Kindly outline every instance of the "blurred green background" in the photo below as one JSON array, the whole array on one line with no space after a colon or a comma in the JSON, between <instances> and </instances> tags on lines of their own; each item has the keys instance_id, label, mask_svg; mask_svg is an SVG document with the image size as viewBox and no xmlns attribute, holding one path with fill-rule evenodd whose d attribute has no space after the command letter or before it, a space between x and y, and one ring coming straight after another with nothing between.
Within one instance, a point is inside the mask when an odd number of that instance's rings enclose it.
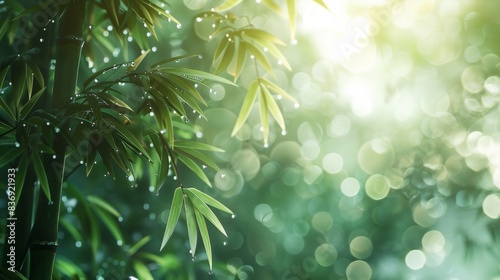
<instances>
[{"instance_id":1,"label":"blurred green background","mask_svg":"<svg viewBox=\"0 0 500 280\"><path fill-rule=\"evenodd\" d=\"M86 178L82 169L70 176L70 184L85 182L78 191L102 198L119 210L122 241L103 229L97 260L91 260L89 245L61 229L59 259L69 260L97 279L125 279L130 275L141 279L133 269L136 262L142 263L159 279L500 279L500 84L500 1L440 0L404 1L372 0L326 0L329 11L311 1L298 1L296 39L291 38L286 16L270 13L260 1L245 1L232 11L245 16L256 26L272 33L290 45L283 50L294 70L290 72L276 64L277 84L296 98L300 106L284 100L279 102L287 122L286 132L272 124L268 146L263 144L257 105L238 136L230 136L244 97L245 88L252 80L242 73L240 89L215 84L206 92L208 121L194 117L189 119L187 135L224 149L226 153L211 153L223 171L206 171L214 186L209 188L185 169L184 185L197 187L218 199L235 212L235 217L218 213L228 233L227 239L211 227L215 271L211 275L201 249L195 260L190 259L186 225L180 221L169 244L162 252L158 252L176 181L171 177L157 195L146 176L132 189L126 177L112 181L96 166L90 178ZM181 60L178 64L208 71L217 43L207 41L212 23L194 18L202 10L208 10L215 4L206 0L185 0L171 5L170 10L183 23L180 28L167 24L165 30L158 30L159 42L152 41L153 51L148 61L152 62L172 56L193 53L202 55L202 60ZM131 246L149 234L152 239L139 250L162 257L162 266L143 255L126 255ZM79 206L69 190L64 197L64 220L80 227L73 211ZM110 55L104 52L82 67L83 74L106 66ZM126 50L115 47L116 56L135 56L141 51L133 46ZM108 36L112 46L119 46L113 37Z\"/></svg>"}]
</instances>

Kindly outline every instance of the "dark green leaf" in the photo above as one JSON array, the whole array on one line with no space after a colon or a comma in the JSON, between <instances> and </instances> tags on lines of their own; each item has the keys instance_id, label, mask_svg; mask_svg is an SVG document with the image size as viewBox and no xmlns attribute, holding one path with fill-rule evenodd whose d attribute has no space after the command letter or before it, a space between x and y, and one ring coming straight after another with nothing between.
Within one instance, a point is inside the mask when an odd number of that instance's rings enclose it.
<instances>
[{"instance_id":1,"label":"dark green leaf","mask_svg":"<svg viewBox=\"0 0 500 280\"><path fill-rule=\"evenodd\" d=\"M137 274L137 275L139 278L137 279L146 280L154 280L154 278L153 276L146 265L143 263L139 261L134 261L133 264L134 269Z\"/></svg>"},{"instance_id":2,"label":"dark green leaf","mask_svg":"<svg viewBox=\"0 0 500 280\"><path fill-rule=\"evenodd\" d=\"M117 218L120 218L121 216L120 214L115 208L105 201L96 196L90 195L88 195L87 198L88 201L92 204L111 214Z\"/></svg>"},{"instance_id":3,"label":"dark green leaf","mask_svg":"<svg viewBox=\"0 0 500 280\"><path fill-rule=\"evenodd\" d=\"M20 111L20 115L21 119L23 119L30 113L34 106L37 102L46 89L44 88L43 88L40 90L34 95L31 98L25 105L23 105Z\"/></svg>"},{"instance_id":4,"label":"dark green leaf","mask_svg":"<svg viewBox=\"0 0 500 280\"><path fill-rule=\"evenodd\" d=\"M34 152L33 155L33 162L36 174L38 179L40 183L40 186L43 192L49 201L52 201L51 197L50 188L48 181L47 175L43 164L38 152Z\"/></svg>"}]
</instances>

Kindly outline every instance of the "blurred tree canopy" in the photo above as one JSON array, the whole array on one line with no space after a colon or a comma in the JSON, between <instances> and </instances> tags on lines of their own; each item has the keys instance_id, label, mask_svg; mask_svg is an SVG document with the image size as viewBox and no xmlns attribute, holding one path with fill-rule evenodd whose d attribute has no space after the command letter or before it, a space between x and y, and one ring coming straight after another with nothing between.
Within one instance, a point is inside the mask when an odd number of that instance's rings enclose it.
<instances>
[{"instance_id":1,"label":"blurred tree canopy","mask_svg":"<svg viewBox=\"0 0 500 280\"><path fill-rule=\"evenodd\" d=\"M500 279L500 140L499 136L500 56L497 14L500 4L492 0L478 2L442 0L406 1L322 1L300 0L224 1L98 1L86 1L81 37L83 45L75 87L66 100L50 98L57 90L57 70L69 73L70 57L57 57L56 44L76 39L70 36L56 41L66 7L81 1L47 1L39 3L0 1L2 50L0 142L1 184L7 189L7 169L16 168L16 198L21 206L19 183L26 173L26 186L35 186L31 195L45 205L51 203L52 180L43 176L50 161L65 158L54 279L269 279ZM71 152L57 151L55 143L66 143ZM7 213L8 194L0 198L3 213ZM92 149L82 149L75 139L84 139ZM16 239L25 238L18 222ZM10 230L2 224L5 238ZM98 130L104 134L83 133Z\"/></svg>"}]
</instances>

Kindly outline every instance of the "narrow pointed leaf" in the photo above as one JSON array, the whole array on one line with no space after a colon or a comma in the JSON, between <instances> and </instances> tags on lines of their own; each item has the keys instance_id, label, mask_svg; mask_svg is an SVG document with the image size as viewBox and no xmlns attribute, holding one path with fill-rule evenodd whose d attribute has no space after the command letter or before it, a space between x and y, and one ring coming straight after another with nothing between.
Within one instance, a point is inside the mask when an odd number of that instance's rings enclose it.
<instances>
[{"instance_id":1,"label":"narrow pointed leaf","mask_svg":"<svg viewBox=\"0 0 500 280\"><path fill-rule=\"evenodd\" d=\"M200 150L204 151L219 152L224 152L224 150L214 146L204 143L196 141L182 140L176 140L175 142L175 146L179 148L184 148Z\"/></svg>"},{"instance_id":2,"label":"narrow pointed leaf","mask_svg":"<svg viewBox=\"0 0 500 280\"><path fill-rule=\"evenodd\" d=\"M213 212L194 192L190 191L186 188L185 191L188 196L193 204L194 207L205 217L223 234L227 237L227 234L224 228L219 220Z\"/></svg>"},{"instance_id":3,"label":"narrow pointed leaf","mask_svg":"<svg viewBox=\"0 0 500 280\"><path fill-rule=\"evenodd\" d=\"M229 10L233 8L242 2L242 0L226 0L225 2L215 8L214 11L219 12L223 12Z\"/></svg>"},{"instance_id":4,"label":"narrow pointed leaf","mask_svg":"<svg viewBox=\"0 0 500 280\"><path fill-rule=\"evenodd\" d=\"M200 55L187 54L185 55L183 55L170 58L160 61L151 65L150 69L154 69L156 67L160 65L169 63L174 61L178 61L186 58L197 57Z\"/></svg>"},{"instance_id":5,"label":"narrow pointed leaf","mask_svg":"<svg viewBox=\"0 0 500 280\"><path fill-rule=\"evenodd\" d=\"M320 5L325 9L329 11L330 11L330 10L324 1L320 0L315 0L313 1Z\"/></svg>"},{"instance_id":6,"label":"narrow pointed leaf","mask_svg":"<svg viewBox=\"0 0 500 280\"><path fill-rule=\"evenodd\" d=\"M191 201L186 199L185 203L186 219L188 233L189 241L190 245L191 255L194 256L196 252L197 240L198 235L196 221L195 211Z\"/></svg>"},{"instance_id":7,"label":"narrow pointed leaf","mask_svg":"<svg viewBox=\"0 0 500 280\"><path fill-rule=\"evenodd\" d=\"M189 78L190 76L192 80L194 76L195 77L198 78L215 82L222 83L234 86L238 86L232 82L228 80L213 74L211 74L207 72L185 68L161 68L161 72L168 73L176 75L185 75Z\"/></svg>"},{"instance_id":8,"label":"narrow pointed leaf","mask_svg":"<svg viewBox=\"0 0 500 280\"><path fill-rule=\"evenodd\" d=\"M45 88L43 88L40 90L34 95L31 98L26 104L24 104L20 111L20 115L21 119L24 119L31 111L41 96L45 90Z\"/></svg>"},{"instance_id":9,"label":"narrow pointed leaf","mask_svg":"<svg viewBox=\"0 0 500 280\"><path fill-rule=\"evenodd\" d=\"M110 216L107 212L104 212L101 208L97 207L94 207L93 210L97 215L116 240L119 241L123 242L123 236L121 231L116 220Z\"/></svg>"},{"instance_id":10,"label":"narrow pointed leaf","mask_svg":"<svg viewBox=\"0 0 500 280\"><path fill-rule=\"evenodd\" d=\"M25 181L29 163L29 156L28 152L25 152L25 153L21 158L16 175L16 193L21 194L24 186L24 181ZM15 195L15 201L16 207L18 202L21 195Z\"/></svg>"},{"instance_id":11,"label":"narrow pointed leaf","mask_svg":"<svg viewBox=\"0 0 500 280\"><path fill-rule=\"evenodd\" d=\"M132 62L131 61L129 68L128 66L127 71L132 71L136 70L141 63L148 54L149 54L150 50L147 50L138 57Z\"/></svg>"},{"instance_id":12,"label":"narrow pointed leaf","mask_svg":"<svg viewBox=\"0 0 500 280\"><path fill-rule=\"evenodd\" d=\"M49 201L52 201L49 185L47 175L41 159L38 153L34 151L33 156L33 162L35 171L38 179L40 183L40 186L43 192Z\"/></svg>"},{"instance_id":13,"label":"narrow pointed leaf","mask_svg":"<svg viewBox=\"0 0 500 280\"><path fill-rule=\"evenodd\" d=\"M280 109L276 102L269 91L265 86L261 85L262 95L266 102L267 108L268 110L276 121L280 126L282 130L285 130L285 122Z\"/></svg>"},{"instance_id":14,"label":"narrow pointed leaf","mask_svg":"<svg viewBox=\"0 0 500 280\"><path fill-rule=\"evenodd\" d=\"M294 98L281 88L275 84L266 79L262 78L259 78L259 82L268 87L268 89L269 89L279 95L295 103L297 102L295 98Z\"/></svg>"},{"instance_id":15,"label":"narrow pointed leaf","mask_svg":"<svg viewBox=\"0 0 500 280\"><path fill-rule=\"evenodd\" d=\"M16 120L16 118L14 114L10 108L7 104L3 99L4 98L0 97L0 106L5 112L12 121Z\"/></svg>"},{"instance_id":16,"label":"narrow pointed leaf","mask_svg":"<svg viewBox=\"0 0 500 280\"><path fill-rule=\"evenodd\" d=\"M136 252L151 240L151 238L149 235L144 237L136 243L127 251L127 255L130 256L134 255Z\"/></svg>"},{"instance_id":17,"label":"narrow pointed leaf","mask_svg":"<svg viewBox=\"0 0 500 280\"><path fill-rule=\"evenodd\" d=\"M209 264L210 270L212 270L212 253L210 237L208 231L203 215L198 211L196 209L195 212L196 219L202 240L203 241Z\"/></svg>"},{"instance_id":18,"label":"narrow pointed leaf","mask_svg":"<svg viewBox=\"0 0 500 280\"><path fill-rule=\"evenodd\" d=\"M138 279L145 280L154 280L154 278L153 276L146 265L143 263L137 260L133 262L133 266L135 271L136 272L138 277L141 277Z\"/></svg>"},{"instance_id":19,"label":"narrow pointed leaf","mask_svg":"<svg viewBox=\"0 0 500 280\"><path fill-rule=\"evenodd\" d=\"M290 32L293 40L295 38L296 20L296 5L295 0L287 0L287 4L289 21L289 24Z\"/></svg>"},{"instance_id":20,"label":"narrow pointed leaf","mask_svg":"<svg viewBox=\"0 0 500 280\"><path fill-rule=\"evenodd\" d=\"M13 148L8 151L4 153L0 156L0 167L2 167L7 164L12 163L14 159L18 157L23 151L23 149L21 148Z\"/></svg>"},{"instance_id":21,"label":"narrow pointed leaf","mask_svg":"<svg viewBox=\"0 0 500 280\"><path fill-rule=\"evenodd\" d=\"M215 74L217 74L228 68L229 65L232 61L235 53L235 49L236 49L235 45L236 44L231 41L230 40L220 58L220 60L217 67L214 71Z\"/></svg>"},{"instance_id":22,"label":"narrow pointed leaf","mask_svg":"<svg viewBox=\"0 0 500 280\"><path fill-rule=\"evenodd\" d=\"M251 108L254 103L257 96L258 91L260 90L258 81L254 81L250 86L249 88L243 104L240 110L240 113L237 119L231 135L232 136L236 135L236 134L241 128L247 119L251 111Z\"/></svg>"},{"instance_id":23,"label":"narrow pointed leaf","mask_svg":"<svg viewBox=\"0 0 500 280\"><path fill-rule=\"evenodd\" d=\"M186 190L191 192L198 196L201 200L207 204L225 212L229 214L234 214L232 211L220 202L215 199L214 198L199 190L194 188L188 188Z\"/></svg>"},{"instance_id":24,"label":"narrow pointed leaf","mask_svg":"<svg viewBox=\"0 0 500 280\"><path fill-rule=\"evenodd\" d=\"M192 171L206 184L211 187L212 187L211 182L203 171L201 167L194 161L190 158L186 156L178 154L178 158Z\"/></svg>"},{"instance_id":25,"label":"narrow pointed leaf","mask_svg":"<svg viewBox=\"0 0 500 280\"><path fill-rule=\"evenodd\" d=\"M117 218L120 218L121 216L119 212L112 206L107 202L103 200L96 196L90 195L88 195L87 198L88 201L92 204L102 209L111 214Z\"/></svg>"},{"instance_id":26,"label":"narrow pointed leaf","mask_svg":"<svg viewBox=\"0 0 500 280\"><path fill-rule=\"evenodd\" d=\"M236 63L234 77L234 82L236 82L242 71L245 65L247 56L248 54L246 49L246 45L240 43L238 46L237 58Z\"/></svg>"},{"instance_id":27,"label":"narrow pointed leaf","mask_svg":"<svg viewBox=\"0 0 500 280\"><path fill-rule=\"evenodd\" d=\"M173 233L175 227L179 218L181 209L183 202L183 196L182 189L183 188L179 187L175 190L174 195L172 201L171 207L168 218L165 231L162 242L160 247L160 251L164 248Z\"/></svg>"},{"instance_id":28,"label":"narrow pointed leaf","mask_svg":"<svg viewBox=\"0 0 500 280\"><path fill-rule=\"evenodd\" d=\"M263 137L264 143L266 143L267 144L269 132L269 125L268 110L267 108L268 106L263 92L261 88L260 95L260 114L263 132Z\"/></svg>"}]
</instances>

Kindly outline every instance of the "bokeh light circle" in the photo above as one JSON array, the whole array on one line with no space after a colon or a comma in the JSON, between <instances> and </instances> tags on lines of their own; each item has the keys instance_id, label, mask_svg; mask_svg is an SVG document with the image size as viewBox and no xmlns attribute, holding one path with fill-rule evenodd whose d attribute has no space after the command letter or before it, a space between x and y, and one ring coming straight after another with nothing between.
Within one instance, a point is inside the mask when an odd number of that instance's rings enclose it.
<instances>
[{"instance_id":1,"label":"bokeh light circle","mask_svg":"<svg viewBox=\"0 0 500 280\"><path fill-rule=\"evenodd\" d=\"M364 259L368 258L371 254L373 249L373 246L371 241L368 237L362 236L356 236L350 243L350 251L353 256L359 259Z\"/></svg>"},{"instance_id":2,"label":"bokeh light circle","mask_svg":"<svg viewBox=\"0 0 500 280\"><path fill-rule=\"evenodd\" d=\"M389 183L387 179L384 175L376 174L368 178L365 185L365 190L367 195L374 200L380 200L385 198L388 194L390 190L390 188Z\"/></svg>"},{"instance_id":3,"label":"bokeh light circle","mask_svg":"<svg viewBox=\"0 0 500 280\"><path fill-rule=\"evenodd\" d=\"M369 174L373 174L382 173L389 169L394 163L395 159L395 155L393 150L389 142L383 139L377 139L364 143L359 150L357 157L358 163L362 170Z\"/></svg>"},{"instance_id":4,"label":"bokeh light circle","mask_svg":"<svg viewBox=\"0 0 500 280\"><path fill-rule=\"evenodd\" d=\"M370 266L367 262L359 260L350 263L347 268L346 271L346 275L348 280L366 280L371 279L372 274L372 270Z\"/></svg>"},{"instance_id":5,"label":"bokeh light circle","mask_svg":"<svg viewBox=\"0 0 500 280\"><path fill-rule=\"evenodd\" d=\"M425 264L426 260L426 257L424 253L420 250L412 250L407 254L405 258L405 262L408 267L413 270L418 270L422 268Z\"/></svg>"},{"instance_id":6,"label":"bokeh light circle","mask_svg":"<svg viewBox=\"0 0 500 280\"><path fill-rule=\"evenodd\" d=\"M338 254L336 248L331 244L330 244L324 243L326 244L322 244L316 248L315 253L315 259L318 264L324 267L328 267L333 265L337 259Z\"/></svg>"}]
</instances>

